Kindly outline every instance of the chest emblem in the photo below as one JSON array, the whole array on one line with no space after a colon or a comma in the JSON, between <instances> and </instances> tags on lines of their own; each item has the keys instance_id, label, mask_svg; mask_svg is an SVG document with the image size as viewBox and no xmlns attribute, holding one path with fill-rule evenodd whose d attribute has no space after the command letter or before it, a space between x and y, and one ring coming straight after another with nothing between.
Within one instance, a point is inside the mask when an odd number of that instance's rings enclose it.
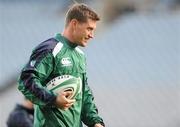
<instances>
[{"instance_id":1,"label":"chest emblem","mask_svg":"<svg viewBox=\"0 0 180 127\"><path fill-rule=\"evenodd\" d=\"M72 66L72 62L70 57L65 57L67 58L62 58L61 61L62 66Z\"/></svg>"}]
</instances>

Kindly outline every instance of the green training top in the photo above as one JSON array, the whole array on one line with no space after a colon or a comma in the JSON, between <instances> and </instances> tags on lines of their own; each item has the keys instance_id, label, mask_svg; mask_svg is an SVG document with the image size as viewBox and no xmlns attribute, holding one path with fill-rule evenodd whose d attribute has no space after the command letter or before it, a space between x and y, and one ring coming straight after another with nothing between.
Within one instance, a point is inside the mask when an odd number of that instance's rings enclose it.
<instances>
[{"instance_id":1,"label":"green training top","mask_svg":"<svg viewBox=\"0 0 180 127\"><path fill-rule=\"evenodd\" d=\"M30 100L35 104L34 109L35 107L34 122L34 127L82 127L82 122L88 126L93 127L95 123L99 123L103 124L103 120L98 115L97 108L94 103L92 93L87 83L86 70L86 63L85 56L82 50L81 50L74 44L60 34L58 34L53 38L51 38L39 44L33 51L28 62L22 70L18 82L19 83L18 88L25 96L26 98ZM57 96L46 88L46 84L52 79L58 76L66 76L68 75L73 76L81 79L82 83L82 88L78 94L75 98L76 100L74 104L67 110L63 110L56 108L54 104Z\"/></svg>"}]
</instances>

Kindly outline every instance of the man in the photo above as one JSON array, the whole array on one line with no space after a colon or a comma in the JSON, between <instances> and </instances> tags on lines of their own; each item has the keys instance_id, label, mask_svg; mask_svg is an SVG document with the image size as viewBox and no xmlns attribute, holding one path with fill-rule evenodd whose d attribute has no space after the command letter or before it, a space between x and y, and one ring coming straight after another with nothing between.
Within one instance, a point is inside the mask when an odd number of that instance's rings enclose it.
<instances>
[{"instance_id":1,"label":"man","mask_svg":"<svg viewBox=\"0 0 180 127\"><path fill-rule=\"evenodd\" d=\"M25 99L22 104L17 104L13 111L12 110L8 117L7 122L7 127L33 127L33 117L34 111L32 102L28 101L30 100Z\"/></svg>"},{"instance_id":2,"label":"man","mask_svg":"<svg viewBox=\"0 0 180 127\"><path fill-rule=\"evenodd\" d=\"M84 4L74 4L68 11L66 17L66 21L65 28L62 34L58 34L54 37L47 40L38 45L33 51L29 61L22 71L19 80L19 84L18 89L30 100L35 104L34 125L36 127L82 127L82 122L89 127L104 127L103 119L99 117L96 106L95 106L92 93L87 83L85 58L84 54L77 46L85 47L87 44L89 39L93 38L94 32L96 28L96 22L100 20L97 14L90 8ZM82 85L80 93L74 98L70 98L66 97L73 93L70 91L62 91L57 94L55 94L47 89L46 83L57 76L62 76L64 75L73 76L81 79Z\"/></svg>"}]
</instances>

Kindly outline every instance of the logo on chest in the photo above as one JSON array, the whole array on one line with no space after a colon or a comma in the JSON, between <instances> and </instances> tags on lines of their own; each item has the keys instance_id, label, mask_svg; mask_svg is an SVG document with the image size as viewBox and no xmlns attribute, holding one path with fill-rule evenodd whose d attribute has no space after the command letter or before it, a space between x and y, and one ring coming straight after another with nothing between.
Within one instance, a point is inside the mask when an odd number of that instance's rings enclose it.
<instances>
[{"instance_id":1,"label":"logo on chest","mask_svg":"<svg viewBox=\"0 0 180 127\"><path fill-rule=\"evenodd\" d=\"M72 66L72 61L70 57L64 57L66 58L62 58L60 62L61 62L62 66L65 66L63 67L68 66Z\"/></svg>"}]
</instances>

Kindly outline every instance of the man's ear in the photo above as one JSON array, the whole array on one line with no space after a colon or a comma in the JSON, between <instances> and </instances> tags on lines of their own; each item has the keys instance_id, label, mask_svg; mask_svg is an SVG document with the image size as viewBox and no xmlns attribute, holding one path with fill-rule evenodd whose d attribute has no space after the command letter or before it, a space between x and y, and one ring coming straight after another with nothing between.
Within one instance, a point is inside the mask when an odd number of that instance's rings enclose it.
<instances>
[{"instance_id":1,"label":"man's ear","mask_svg":"<svg viewBox=\"0 0 180 127\"><path fill-rule=\"evenodd\" d=\"M79 22L78 23L77 19L72 19L70 23L71 23L71 25L73 28L74 30L76 28Z\"/></svg>"}]
</instances>

